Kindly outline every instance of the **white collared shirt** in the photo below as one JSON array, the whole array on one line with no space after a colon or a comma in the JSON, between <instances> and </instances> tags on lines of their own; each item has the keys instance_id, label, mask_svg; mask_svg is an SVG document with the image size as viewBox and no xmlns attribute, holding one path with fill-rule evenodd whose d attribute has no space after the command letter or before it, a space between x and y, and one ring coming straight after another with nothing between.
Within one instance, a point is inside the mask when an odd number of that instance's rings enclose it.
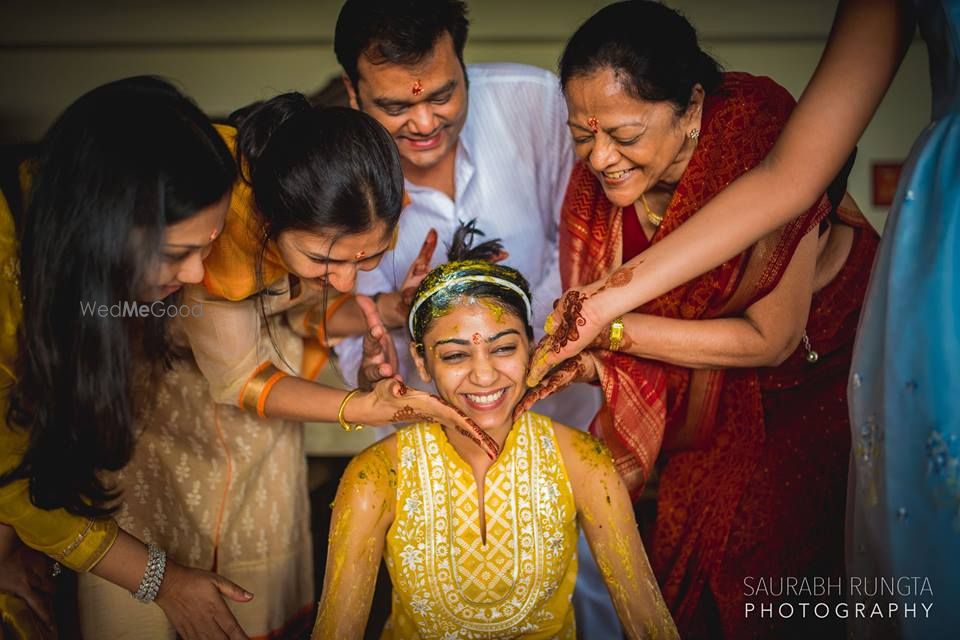
<instances>
[{"instance_id":1,"label":"white collared shirt","mask_svg":"<svg viewBox=\"0 0 960 640\"><path fill-rule=\"evenodd\" d=\"M400 216L398 241L394 250L387 253L376 270L358 273L357 292L370 295L398 289L430 228L437 229L439 242L430 267L446 262L446 252L457 226L476 218L478 227L486 236L476 242L499 237L510 257L503 263L520 271L531 285L533 296L533 326L538 340L542 333L543 321L561 292L558 258L559 213L574 161L571 138L566 124L567 112L557 77L544 69L518 64L468 65L468 115L457 145L455 160L455 200L432 188L419 186L404 180L411 201ZM584 428L599 408L599 391L585 385L577 385L537 405L537 410L571 426ZM341 369L348 383L354 384L362 353L362 339L352 337L336 347ZM430 389L420 382L408 350L409 336L405 328L392 331L401 363L401 375L413 386Z\"/></svg>"}]
</instances>

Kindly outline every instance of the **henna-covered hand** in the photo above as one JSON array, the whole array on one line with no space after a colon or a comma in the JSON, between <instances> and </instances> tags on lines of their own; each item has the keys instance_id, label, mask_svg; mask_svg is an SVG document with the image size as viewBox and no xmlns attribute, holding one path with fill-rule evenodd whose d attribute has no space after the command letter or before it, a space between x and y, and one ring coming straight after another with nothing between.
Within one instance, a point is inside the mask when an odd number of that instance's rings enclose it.
<instances>
[{"instance_id":1,"label":"henna-covered hand","mask_svg":"<svg viewBox=\"0 0 960 640\"><path fill-rule=\"evenodd\" d=\"M437 395L409 388L401 381L393 379L378 382L371 393L362 398L358 397L359 413L352 413L348 421L368 423L373 425L417 421L433 421L455 429L481 447L491 460L496 459L500 450L496 441L463 412L447 403ZM369 403L372 407L366 408Z\"/></svg>"},{"instance_id":2,"label":"henna-covered hand","mask_svg":"<svg viewBox=\"0 0 960 640\"><path fill-rule=\"evenodd\" d=\"M400 288L401 296L400 300L402 316L406 319L416 291L423 279L430 272L430 264L438 242L438 235L436 230L431 228L428 232L417 258L412 263Z\"/></svg>"},{"instance_id":3,"label":"henna-covered hand","mask_svg":"<svg viewBox=\"0 0 960 640\"><path fill-rule=\"evenodd\" d=\"M480 446L487 454L490 459L494 460L498 457L500 450L499 446L496 441L461 410L448 404L436 395L431 396L437 401L442 403L451 410L460 420L455 420L451 423L444 423L449 426L453 426L460 434L472 440Z\"/></svg>"},{"instance_id":4,"label":"henna-covered hand","mask_svg":"<svg viewBox=\"0 0 960 640\"><path fill-rule=\"evenodd\" d=\"M526 381L528 387L536 387L548 372L565 360L592 346L599 336L619 314L603 302L603 295L609 296L612 290L627 286L633 279L634 267L624 265L608 276L592 284L569 289L562 296L545 322L544 329L547 335L537 344L531 359L531 367Z\"/></svg>"},{"instance_id":5,"label":"henna-covered hand","mask_svg":"<svg viewBox=\"0 0 960 640\"><path fill-rule=\"evenodd\" d=\"M529 389L515 408L513 414L514 421L524 412L528 410L537 402L574 383L588 383L598 380L598 373L595 359L591 351L583 351L562 363L549 373L540 383Z\"/></svg>"},{"instance_id":6,"label":"henna-covered hand","mask_svg":"<svg viewBox=\"0 0 960 640\"><path fill-rule=\"evenodd\" d=\"M410 404L395 412L392 418L392 422L410 422L420 420L436 421L455 429L462 435L468 438L482 448L493 461L499 455L499 447L495 440L478 426L475 422L460 410L448 404L441 398L434 394L428 394L430 398L452 412L456 416L452 419L437 418L437 411L432 412L414 409Z\"/></svg>"},{"instance_id":7,"label":"henna-covered hand","mask_svg":"<svg viewBox=\"0 0 960 640\"><path fill-rule=\"evenodd\" d=\"M434 229L430 229L417 256L411 264L404 279L401 283L398 291L381 293L376 295L377 309L384 326L389 329L401 328L406 326L408 313L416 291L422 281L430 271L430 264L438 242L437 233Z\"/></svg>"},{"instance_id":8,"label":"henna-covered hand","mask_svg":"<svg viewBox=\"0 0 960 640\"><path fill-rule=\"evenodd\" d=\"M578 289L571 289L564 293L547 320L545 327L547 333L537 345L531 358L531 365L526 382L528 387L536 387L546 374L566 359L576 354L589 345L602 329L592 318L591 309L587 305L589 298L587 294Z\"/></svg>"}]
</instances>

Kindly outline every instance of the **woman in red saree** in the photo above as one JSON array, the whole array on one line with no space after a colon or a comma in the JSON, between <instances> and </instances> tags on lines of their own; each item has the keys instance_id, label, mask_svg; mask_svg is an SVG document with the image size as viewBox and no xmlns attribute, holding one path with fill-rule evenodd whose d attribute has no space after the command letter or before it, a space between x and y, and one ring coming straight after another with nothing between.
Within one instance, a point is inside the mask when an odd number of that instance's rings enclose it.
<instances>
[{"instance_id":1,"label":"woman in red saree","mask_svg":"<svg viewBox=\"0 0 960 640\"><path fill-rule=\"evenodd\" d=\"M610 446L621 474L636 497L656 466L660 476L651 560L682 637L734 638L843 635L844 622L833 613L821 620L811 612L815 602L837 603L844 598L837 588L826 596L799 598L756 593L761 583L776 595L787 577L840 579L843 574L843 528L849 433L845 388L856 324L877 238L848 196L838 208L826 199L723 265L643 306L614 323L599 345L561 366L530 393L530 402L574 381L599 382L606 401L591 430ZM564 288L593 282L612 273L610 288L628 283L632 273L619 266L677 228L731 181L760 162L776 140L795 101L774 81L739 73L721 74L715 62L699 49L693 29L683 17L655 2L627 1L602 9L575 33L561 60L561 73L579 162L572 175L562 214L560 261ZM783 601L795 605L792 617L777 611ZM761 604L773 605L774 614L761 617ZM800 601L809 601L811 609L801 618Z\"/></svg>"}]
</instances>

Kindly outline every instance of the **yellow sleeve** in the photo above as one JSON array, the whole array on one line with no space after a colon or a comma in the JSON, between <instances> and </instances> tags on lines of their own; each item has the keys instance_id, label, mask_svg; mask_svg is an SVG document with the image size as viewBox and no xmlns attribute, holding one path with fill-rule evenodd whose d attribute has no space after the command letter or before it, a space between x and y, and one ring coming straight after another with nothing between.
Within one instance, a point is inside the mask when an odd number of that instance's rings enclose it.
<instances>
[{"instance_id":1,"label":"yellow sleeve","mask_svg":"<svg viewBox=\"0 0 960 640\"><path fill-rule=\"evenodd\" d=\"M638 529L629 495L606 447L589 434L568 428L556 428L574 492L580 522L609 592L626 636L631 639L678 639L679 635L651 569Z\"/></svg>"},{"instance_id":2,"label":"yellow sleeve","mask_svg":"<svg viewBox=\"0 0 960 640\"><path fill-rule=\"evenodd\" d=\"M34 506L30 500L27 480L16 480L0 488L0 521L13 527L24 544L49 556L76 571L89 571L111 547L118 534L118 526L113 519L96 520L74 515L63 509L47 510ZM28 440L27 432L11 428L3 422L0 426L0 470L7 471L19 462ZM5 414L7 403L5 393L0 408Z\"/></svg>"},{"instance_id":3,"label":"yellow sleeve","mask_svg":"<svg viewBox=\"0 0 960 640\"><path fill-rule=\"evenodd\" d=\"M112 520L97 521L70 514L62 509L49 511L35 507L30 500L27 480L18 480L0 487L0 522L13 526L21 540L29 546L50 556L76 571L87 571L99 561L117 538L117 524ZM26 431L10 427L6 422L10 388L14 381L17 345L16 333L22 318L22 311L19 288L16 236L12 216L5 199L0 193L0 473L8 471L18 464L27 448L29 436Z\"/></svg>"},{"instance_id":4,"label":"yellow sleeve","mask_svg":"<svg viewBox=\"0 0 960 640\"><path fill-rule=\"evenodd\" d=\"M6 390L15 378L14 368L17 352L17 332L22 315L19 285L19 266L16 233L11 212L4 196L0 191L0 390Z\"/></svg>"},{"instance_id":5,"label":"yellow sleeve","mask_svg":"<svg viewBox=\"0 0 960 640\"><path fill-rule=\"evenodd\" d=\"M386 533L393 519L396 490L395 469L382 442L367 449L352 460L343 474L335 500L331 523L325 576L318 616L311 638L315 640L359 639L363 637L372 601L378 571L383 553Z\"/></svg>"}]
</instances>

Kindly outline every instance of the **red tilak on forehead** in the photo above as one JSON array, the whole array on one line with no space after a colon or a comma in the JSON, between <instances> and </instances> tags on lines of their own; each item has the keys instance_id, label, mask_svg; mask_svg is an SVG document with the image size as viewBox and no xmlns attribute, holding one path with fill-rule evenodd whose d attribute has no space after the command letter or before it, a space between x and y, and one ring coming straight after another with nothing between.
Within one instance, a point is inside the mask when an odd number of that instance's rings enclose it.
<instances>
[{"instance_id":1,"label":"red tilak on forehead","mask_svg":"<svg viewBox=\"0 0 960 640\"><path fill-rule=\"evenodd\" d=\"M473 344L478 345L482 342L482 338L481 334L475 332L472 336L472 340Z\"/></svg>"},{"instance_id":2,"label":"red tilak on forehead","mask_svg":"<svg viewBox=\"0 0 960 640\"><path fill-rule=\"evenodd\" d=\"M418 78L415 82L412 87L412 93L415 97L421 95L423 91L423 87L421 82Z\"/></svg>"},{"instance_id":3,"label":"red tilak on forehead","mask_svg":"<svg viewBox=\"0 0 960 640\"><path fill-rule=\"evenodd\" d=\"M598 133L599 127L598 120L596 116L592 116L587 121L588 125L594 133Z\"/></svg>"},{"instance_id":4,"label":"red tilak on forehead","mask_svg":"<svg viewBox=\"0 0 960 640\"><path fill-rule=\"evenodd\" d=\"M366 252L362 250L358 252L357 252L355 256L356 261L357 260L361 259L366 256Z\"/></svg>"}]
</instances>

